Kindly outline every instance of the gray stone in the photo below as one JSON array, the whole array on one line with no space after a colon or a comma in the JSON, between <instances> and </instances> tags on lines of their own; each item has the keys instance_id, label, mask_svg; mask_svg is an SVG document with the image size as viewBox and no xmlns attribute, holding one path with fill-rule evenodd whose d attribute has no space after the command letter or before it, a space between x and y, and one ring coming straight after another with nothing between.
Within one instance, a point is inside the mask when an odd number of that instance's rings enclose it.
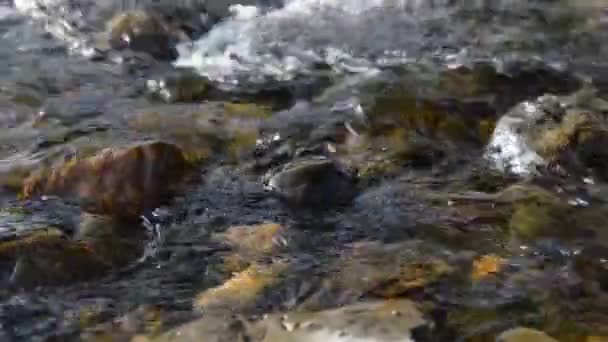
<instances>
[{"instance_id":1,"label":"gray stone","mask_svg":"<svg viewBox=\"0 0 608 342\"><path fill-rule=\"evenodd\" d=\"M347 171L342 169L333 161L328 158L319 156L317 157L310 157L294 161L272 171L266 176L265 185L266 189L277 195L289 204L299 206L327 207L346 202L352 198L355 192L354 181Z\"/></svg>"}]
</instances>

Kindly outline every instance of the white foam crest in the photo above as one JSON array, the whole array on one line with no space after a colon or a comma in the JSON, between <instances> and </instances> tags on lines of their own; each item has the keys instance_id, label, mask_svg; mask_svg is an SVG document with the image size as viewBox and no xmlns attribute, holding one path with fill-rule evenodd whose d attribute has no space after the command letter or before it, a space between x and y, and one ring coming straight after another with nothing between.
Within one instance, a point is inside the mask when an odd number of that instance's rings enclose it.
<instances>
[{"instance_id":1,"label":"white foam crest","mask_svg":"<svg viewBox=\"0 0 608 342\"><path fill-rule=\"evenodd\" d=\"M535 19L531 14L526 22L514 23L512 19L540 11L549 16L569 12L566 5L557 5L540 0L288 0L282 8L270 10L241 5L232 7L233 17L214 27L209 34L193 44L181 46L176 66L195 68L203 75L220 82L236 85L244 81L248 82L283 81L316 72L316 66L326 64L339 73L355 73L372 71L382 67L406 64L424 58L436 60L445 65L457 67L474 60L490 62L499 57L515 45L533 48L545 41L548 34L539 28L527 28ZM477 17L478 10L480 17L497 15L484 23L471 19ZM528 53L523 47L521 53Z\"/></svg>"},{"instance_id":2,"label":"white foam crest","mask_svg":"<svg viewBox=\"0 0 608 342\"><path fill-rule=\"evenodd\" d=\"M386 43L388 48L391 35L398 34L390 31L390 20L383 25L375 11L397 10L404 13L400 16L391 16L397 25L410 24L406 10L421 1L413 0L290 0L283 7L263 13L255 7L238 5L231 8L233 17L215 27L211 32L192 46L184 45L179 48L180 58L175 62L178 67L192 67L211 79L221 82L237 84L242 80L253 82L263 82L269 79L282 81L289 80L313 70L316 63L324 63L331 66L338 72L368 72L375 69L373 62L361 55L357 55L373 36ZM374 25L382 26L374 29Z\"/></svg>"}]
</instances>

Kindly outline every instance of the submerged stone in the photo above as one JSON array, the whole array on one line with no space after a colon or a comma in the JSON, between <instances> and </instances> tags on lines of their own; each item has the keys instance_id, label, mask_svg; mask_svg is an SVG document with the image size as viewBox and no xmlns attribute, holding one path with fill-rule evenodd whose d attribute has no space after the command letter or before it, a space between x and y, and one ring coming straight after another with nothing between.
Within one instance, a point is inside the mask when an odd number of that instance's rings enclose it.
<instances>
[{"instance_id":1,"label":"submerged stone","mask_svg":"<svg viewBox=\"0 0 608 342\"><path fill-rule=\"evenodd\" d=\"M255 264L231 278L223 284L219 286L205 291L198 295L194 302L194 307L198 309L207 310L214 308L233 310L246 308L253 304L262 296L264 291L276 284L280 281L280 275L287 269L288 264L284 262L277 262L269 265Z\"/></svg>"},{"instance_id":2,"label":"submerged stone","mask_svg":"<svg viewBox=\"0 0 608 342\"><path fill-rule=\"evenodd\" d=\"M56 195L74 198L80 201L86 211L133 219L138 217L147 210L152 210L166 200L188 168L188 164L181 150L174 145L161 142L149 142L120 148L108 148L92 157L82 159L74 158L49 169L45 169L29 177L25 182L21 194L23 198L30 198L37 195Z\"/></svg>"},{"instance_id":3,"label":"submerged stone","mask_svg":"<svg viewBox=\"0 0 608 342\"><path fill-rule=\"evenodd\" d=\"M245 158L255 148L258 135L257 126L259 119L232 113L225 113L221 103L207 103L194 107L185 107L183 111L165 106L168 111L144 111L134 114L129 121L130 127L137 132L157 139L174 143L182 149L187 160L194 163L204 162L212 158L223 154L229 162L238 162Z\"/></svg>"},{"instance_id":4,"label":"submerged stone","mask_svg":"<svg viewBox=\"0 0 608 342\"><path fill-rule=\"evenodd\" d=\"M424 317L415 303L404 299L405 300L365 302L350 305L340 308L317 312L296 312L269 316L255 325L256 336L264 336L259 341L266 342L292 342L359 341L363 342L382 341L404 342L429 338L431 334L430 324Z\"/></svg>"},{"instance_id":5,"label":"submerged stone","mask_svg":"<svg viewBox=\"0 0 608 342\"><path fill-rule=\"evenodd\" d=\"M372 295L384 298L395 298L405 295L410 291L423 289L436 283L454 273L455 267L449 264L444 255L432 252L432 247L426 248L418 241L409 241L402 243L383 244L379 243L359 243L354 246L352 252L346 254L342 259L334 276L327 283L334 290L349 293L356 297L364 295Z\"/></svg>"},{"instance_id":6,"label":"submerged stone","mask_svg":"<svg viewBox=\"0 0 608 342\"><path fill-rule=\"evenodd\" d=\"M423 340L433 337L431 323L425 319L419 308L414 302L405 299L390 301L371 301L349 305L339 308L315 312L292 312L270 315L257 322L250 322L208 312L203 318L176 328L151 341L160 342L179 341L183 342L196 341L246 341L269 342L326 342L331 341L342 342L369 342L376 341L405 342Z\"/></svg>"},{"instance_id":7,"label":"submerged stone","mask_svg":"<svg viewBox=\"0 0 608 342\"><path fill-rule=\"evenodd\" d=\"M40 286L50 286L63 285L79 281L86 281L102 275L109 269L109 265L96 255L87 245L80 242L70 240L58 231L51 230L47 231L38 231L16 240L0 243L0 258L4 261L14 261L14 268L9 282L14 286L28 288Z\"/></svg>"},{"instance_id":8,"label":"submerged stone","mask_svg":"<svg viewBox=\"0 0 608 342\"><path fill-rule=\"evenodd\" d=\"M543 332L534 329L519 327L504 332L497 337L496 341L499 342L557 342L557 340L549 336Z\"/></svg>"},{"instance_id":9,"label":"submerged stone","mask_svg":"<svg viewBox=\"0 0 608 342\"><path fill-rule=\"evenodd\" d=\"M291 205L300 206L308 206L324 208L344 203L352 199L355 193L355 182L351 175L329 158L321 157L313 157L294 161L275 170L266 176L265 185L268 190L277 195Z\"/></svg>"},{"instance_id":10,"label":"submerged stone","mask_svg":"<svg viewBox=\"0 0 608 342\"><path fill-rule=\"evenodd\" d=\"M244 270L257 260L269 257L275 255L284 249L288 244L288 239L285 228L279 224L271 223L263 223L258 225L246 226L234 226L229 228L223 233L216 236L218 241L227 245L231 248L232 253L223 257L223 263L222 268L224 272L240 272Z\"/></svg>"},{"instance_id":11,"label":"submerged stone","mask_svg":"<svg viewBox=\"0 0 608 342\"><path fill-rule=\"evenodd\" d=\"M586 280L592 282L592 285L597 287L596 291L602 291L608 294L608 246L597 244L592 244L585 247L579 252L574 260L574 267L578 274Z\"/></svg>"},{"instance_id":12,"label":"submerged stone","mask_svg":"<svg viewBox=\"0 0 608 342\"><path fill-rule=\"evenodd\" d=\"M157 79L151 79L146 82L146 89L148 93L168 103L183 102L195 102L203 100L209 88L209 81L205 78L191 71L185 70L181 70Z\"/></svg>"},{"instance_id":13,"label":"submerged stone","mask_svg":"<svg viewBox=\"0 0 608 342\"><path fill-rule=\"evenodd\" d=\"M495 275L501 271L506 260L496 255L484 255L477 259L473 261L473 268L471 276L472 280L479 281L489 277Z\"/></svg>"},{"instance_id":14,"label":"submerged stone","mask_svg":"<svg viewBox=\"0 0 608 342\"><path fill-rule=\"evenodd\" d=\"M107 264L113 267L123 267L143 256L145 244L148 242L148 237L143 229L133 229L132 223L125 223L110 216L106 216L84 213L81 216L80 224L74 238L84 243L102 260Z\"/></svg>"},{"instance_id":15,"label":"submerged stone","mask_svg":"<svg viewBox=\"0 0 608 342\"><path fill-rule=\"evenodd\" d=\"M239 342L254 341L247 336L244 323L237 319L218 315L208 314L202 318L193 322L180 326L156 338L145 338L140 341L145 342L197 342L201 341L210 342ZM132 342L138 342L141 340L132 340Z\"/></svg>"},{"instance_id":16,"label":"submerged stone","mask_svg":"<svg viewBox=\"0 0 608 342\"><path fill-rule=\"evenodd\" d=\"M280 247L285 228L279 224L273 223L265 223L251 226L234 226L227 229L226 232L222 234L222 237L229 245L245 254L260 255L269 254Z\"/></svg>"}]
</instances>

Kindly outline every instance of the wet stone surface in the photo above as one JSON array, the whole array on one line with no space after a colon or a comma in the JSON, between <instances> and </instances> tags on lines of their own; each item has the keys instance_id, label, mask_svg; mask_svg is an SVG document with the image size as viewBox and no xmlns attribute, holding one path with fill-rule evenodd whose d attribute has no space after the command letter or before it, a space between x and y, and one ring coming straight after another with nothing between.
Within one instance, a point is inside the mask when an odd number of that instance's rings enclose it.
<instances>
[{"instance_id":1,"label":"wet stone surface","mask_svg":"<svg viewBox=\"0 0 608 342\"><path fill-rule=\"evenodd\" d=\"M0 0L0 132L0 340L5 341L448 341L602 341L608 338L608 168L606 150L608 123L606 2L540 1L453 2L316 1L198 1L152 2L16 0L8 6Z\"/></svg>"}]
</instances>

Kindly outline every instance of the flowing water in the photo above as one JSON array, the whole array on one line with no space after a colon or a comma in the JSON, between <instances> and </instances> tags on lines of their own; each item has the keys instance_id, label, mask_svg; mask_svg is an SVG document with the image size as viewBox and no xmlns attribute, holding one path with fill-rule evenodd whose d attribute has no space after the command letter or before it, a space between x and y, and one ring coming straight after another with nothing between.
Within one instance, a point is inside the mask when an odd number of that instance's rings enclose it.
<instances>
[{"instance_id":1,"label":"flowing water","mask_svg":"<svg viewBox=\"0 0 608 342\"><path fill-rule=\"evenodd\" d=\"M608 1L532 0L372 0L176 1L0 0L0 169L0 341L128 341L135 335L155 336L198 317L245 317L249 323L274 312L318 311L372 300L406 298L416 302L433 329L422 341L490 341L510 327L527 326L542 330L562 341L600 341L608 337L608 153L604 151L608 131ZM165 16L166 26L180 31L169 39L176 56L119 49L108 42L109 20L118 13L152 8ZM118 165L71 167L79 160L152 139L177 145L191 166L170 196L156 190L174 182L162 169L167 159L141 150L133 162L114 151ZM38 173L55 181L73 195L29 185ZM164 46L156 35L144 48ZM48 174L50 165L65 165L58 173ZM218 341L235 341L216 331ZM104 187L117 188L115 192L99 193Z\"/></svg>"}]
</instances>

